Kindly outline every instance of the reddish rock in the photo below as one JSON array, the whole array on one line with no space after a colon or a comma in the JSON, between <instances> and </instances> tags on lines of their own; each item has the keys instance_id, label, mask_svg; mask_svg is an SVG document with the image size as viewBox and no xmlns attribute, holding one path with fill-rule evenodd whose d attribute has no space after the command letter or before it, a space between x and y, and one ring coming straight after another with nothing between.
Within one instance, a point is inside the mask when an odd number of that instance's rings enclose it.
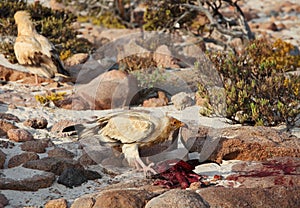
<instances>
[{"instance_id":1,"label":"reddish rock","mask_svg":"<svg viewBox=\"0 0 300 208\"><path fill-rule=\"evenodd\" d=\"M158 208L162 207L167 208L174 208L172 207L181 208L187 208L185 207L194 208L205 208L210 207L209 205L200 195L193 191L182 190L178 190L174 189L174 190L167 191L167 192L151 199L146 205L145 208Z\"/></svg>"},{"instance_id":2,"label":"reddish rock","mask_svg":"<svg viewBox=\"0 0 300 208\"><path fill-rule=\"evenodd\" d=\"M300 187L290 187L276 186L269 188L235 188L213 187L201 189L197 191L203 199L207 201L211 207L215 208L220 207L238 207L243 208L254 207L258 208L273 207L299 207L300 194Z\"/></svg>"},{"instance_id":3,"label":"reddish rock","mask_svg":"<svg viewBox=\"0 0 300 208\"><path fill-rule=\"evenodd\" d=\"M6 159L6 155L1 149L0 151L0 168L1 170L4 166L4 164Z\"/></svg>"},{"instance_id":4,"label":"reddish rock","mask_svg":"<svg viewBox=\"0 0 300 208\"><path fill-rule=\"evenodd\" d=\"M52 140L46 139L41 139L39 140L34 140L25 142L20 146L23 151L31 152L42 153L46 152L46 148L55 145L50 141Z\"/></svg>"},{"instance_id":5,"label":"reddish rock","mask_svg":"<svg viewBox=\"0 0 300 208\"><path fill-rule=\"evenodd\" d=\"M23 123L24 126L28 126L33 128L36 129L42 129L47 128L48 122L45 118L41 117L39 118L34 118L28 119L25 121Z\"/></svg>"},{"instance_id":6,"label":"reddish rock","mask_svg":"<svg viewBox=\"0 0 300 208\"><path fill-rule=\"evenodd\" d=\"M276 158L270 159L266 161L260 162L247 162L239 164L232 166L232 171L236 172L225 179L229 180L234 180L242 184L242 187L251 188L255 188L257 187L262 188L266 188L281 185L279 186L284 186L289 187L296 186L300 187L300 158L283 157L285 158Z\"/></svg>"},{"instance_id":7,"label":"reddish rock","mask_svg":"<svg viewBox=\"0 0 300 208\"><path fill-rule=\"evenodd\" d=\"M96 165L97 163L91 158L89 154L85 153L83 153L78 160L81 165L85 166Z\"/></svg>"},{"instance_id":8,"label":"reddish rock","mask_svg":"<svg viewBox=\"0 0 300 208\"><path fill-rule=\"evenodd\" d=\"M65 158L71 159L75 156L74 153L71 152L63 148L55 148L53 149L48 151L48 156L50 157Z\"/></svg>"},{"instance_id":9,"label":"reddish rock","mask_svg":"<svg viewBox=\"0 0 300 208\"><path fill-rule=\"evenodd\" d=\"M59 175L66 169L68 168L72 168L79 169L83 170L83 168L78 162L71 159L63 158L46 157L39 160L35 160L29 161L23 164L23 167L32 169L41 170L54 173L54 174Z\"/></svg>"},{"instance_id":10,"label":"reddish rock","mask_svg":"<svg viewBox=\"0 0 300 208\"><path fill-rule=\"evenodd\" d=\"M144 190L132 190L134 189L129 190L125 190L119 189L121 190L109 190L100 192L99 194L95 199L95 203L93 207L109 207L130 208L140 208L144 207L147 201L151 199L154 195L154 194Z\"/></svg>"},{"instance_id":11,"label":"reddish rock","mask_svg":"<svg viewBox=\"0 0 300 208\"><path fill-rule=\"evenodd\" d=\"M91 197L81 197L83 198L79 198L74 201L70 208L92 208L95 202L95 200Z\"/></svg>"},{"instance_id":12,"label":"reddish rock","mask_svg":"<svg viewBox=\"0 0 300 208\"><path fill-rule=\"evenodd\" d=\"M70 95L62 100L56 101L55 104L57 107L70 110L86 110L90 108L90 106L88 102L87 102L82 98L78 96L74 95Z\"/></svg>"},{"instance_id":13,"label":"reddish rock","mask_svg":"<svg viewBox=\"0 0 300 208\"><path fill-rule=\"evenodd\" d=\"M33 152L26 152L22 153L18 155L16 155L10 158L8 162L8 168L12 168L20 165L28 161L34 160L38 160L39 158L38 154L37 154Z\"/></svg>"},{"instance_id":14,"label":"reddish rock","mask_svg":"<svg viewBox=\"0 0 300 208\"><path fill-rule=\"evenodd\" d=\"M133 76L129 75L122 71L113 70L104 73L94 79L90 83L80 86L77 90L77 95L81 97L89 103L90 109L100 110L117 108L127 106L130 104L131 100L138 90L137 80Z\"/></svg>"},{"instance_id":15,"label":"reddish rock","mask_svg":"<svg viewBox=\"0 0 300 208\"><path fill-rule=\"evenodd\" d=\"M8 68L1 65L0 66L0 78L1 80L10 81L15 81L22 80L22 83L27 84L34 84L36 83L36 79L35 75L27 72L24 72ZM40 77L38 77L38 82L40 83L44 82L48 82L50 83L54 81L51 79Z\"/></svg>"},{"instance_id":16,"label":"reddish rock","mask_svg":"<svg viewBox=\"0 0 300 208\"><path fill-rule=\"evenodd\" d=\"M7 198L5 197L6 196L0 193L0 208L4 207L9 204L9 202Z\"/></svg>"},{"instance_id":17,"label":"reddish rock","mask_svg":"<svg viewBox=\"0 0 300 208\"><path fill-rule=\"evenodd\" d=\"M278 31L277 25L273 22L271 23L270 24L266 26L266 30L267 29L274 31Z\"/></svg>"},{"instance_id":18,"label":"reddish rock","mask_svg":"<svg viewBox=\"0 0 300 208\"><path fill-rule=\"evenodd\" d=\"M4 174L0 177L0 190L9 190L30 191L36 191L41 188L45 188L51 186L55 180L55 176L53 173L49 173L41 171L33 171L25 168L19 167L14 167L16 168L5 169L1 172Z\"/></svg>"},{"instance_id":19,"label":"reddish rock","mask_svg":"<svg viewBox=\"0 0 300 208\"><path fill-rule=\"evenodd\" d=\"M68 58L64 61L65 66L72 66L85 63L88 59L89 58L89 54L83 53L77 53L79 54L75 54Z\"/></svg>"},{"instance_id":20,"label":"reddish rock","mask_svg":"<svg viewBox=\"0 0 300 208\"><path fill-rule=\"evenodd\" d=\"M165 94L164 92L160 91L158 93L158 98L151 98L149 99L144 101L143 103L143 107L155 107L166 106L168 103L168 99Z\"/></svg>"},{"instance_id":21,"label":"reddish rock","mask_svg":"<svg viewBox=\"0 0 300 208\"><path fill-rule=\"evenodd\" d=\"M66 199L62 198L58 199L54 199L47 202L44 206L46 208L68 208Z\"/></svg>"},{"instance_id":22,"label":"reddish rock","mask_svg":"<svg viewBox=\"0 0 300 208\"><path fill-rule=\"evenodd\" d=\"M31 133L23 129L10 129L7 133L9 139L16 142L23 142L30 141L34 139Z\"/></svg>"},{"instance_id":23,"label":"reddish rock","mask_svg":"<svg viewBox=\"0 0 300 208\"><path fill-rule=\"evenodd\" d=\"M156 62L158 67L167 68L179 68L178 64L177 66L176 64L176 60L173 56L172 53L167 45L162 45L158 47L154 53L153 56L154 61Z\"/></svg>"},{"instance_id":24,"label":"reddish rock","mask_svg":"<svg viewBox=\"0 0 300 208\"><path fill-rule=\"evenodd\" d=\"M300 146L300 140L296 137L289 134L281 132L269 127L252 127L250 126L234 127L219 129L215 129L202 126L197 132L184 128L182 130L183 137L190 152L201 152L203 157L221 163L222 159L229 160L234 159L248 161L262 161L268 158L279 157L284 157L288 156L293 157L300 157L300 151L298 147Z\"/></svg>"},{"instance_id":25,"label":"reddish rock","mask_svg":"<svg viewBox=\"0 0 300 208\"><path fill-rule=\"evenodd\" d=\"M17 127L8 121L0 119L0 136L7 136L7 131L9 131L11 129L15 129L19 128Z\"/></svg>"},{"instance_id":26,"label":"reddish rock","mask_svg":"<svg viewBox=\"0 0 300 208\"><path fill-rule=\"evenodd\" d=\"M18 123L19 122L20 122L19 118L16 116L12 114L8 113L0 113L0 119L3 120L8 120L13 121Z\"/></svg>"}]
</instances>

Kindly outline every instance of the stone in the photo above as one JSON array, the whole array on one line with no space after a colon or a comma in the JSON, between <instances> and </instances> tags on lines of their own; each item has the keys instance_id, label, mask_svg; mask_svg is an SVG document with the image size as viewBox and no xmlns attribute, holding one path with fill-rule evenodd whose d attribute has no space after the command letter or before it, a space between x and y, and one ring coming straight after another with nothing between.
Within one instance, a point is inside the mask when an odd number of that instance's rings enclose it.
<instances>
[{"instance_id":1,"label":"stone","mask_svg":"<svg viewBox=\"0 0 300 208\"><path fill-rule=\"evenodd\" d=\"M15 143L10 141L8 141L0 140L0 147L3 148L8 149L6 148L12 149L15 145Z\"/></svg>"},{"instance_id":2,"label":"stone","mask_svg":"<svg viewBox=\"0 0 300 208\"><path fill-rule=\"evenodd\" d=\"M9 204L9 202L7 198L5 197L6 196L0 193L0 206L1 208L4 207Z\"/></svg>"},{"instance_id":3,"label":"stone","mask_svg":"<svg viewBox=\"0 0 300 208\"><path fill-rule=\"evenodd\" d=\"M35 75L30 73L12 69L4 66L0 65L0 78L1 80L10 81L21 81L21 83L26 84L34 84L36 83L36 79ZM50 82L48 83L55 82L51 79L45 78L37 76L39 77L37 78L39 83L46 82Z\"/></svg>"},{"instance_id":4,"label":"stone","mask_svg":"<svg viewBox=\"0 0 300 208\"><path fill-rule=\"evenodd\" d=\"M207 159L221 163L222 159L227 160L259 161L265 160L269 158L278 157L300 157L300 153L299 149L300 143L299 139L291 134L282 132L272 128L266 127L262 127L240 126L217 129L200 126L197 132L186 128L182 128L182 136L187 148L191 152L199 152L201 157L200 160L208 160Z\"/></svg>"},{"instance_id":5,"label":"stone","mask_svg":"<svg viewBox=\"0 0 300 208\"><path fill-rule=\"evenodd\" d=\"M100 110L118 108L126 106L129 106L130 103L135 94L138 92L138 87L136 78L131 75L126 74L125 72L116 70L112 70L104 73L92 80L90 83L79 86L76 90L76 94L82 98L89 103L90 109Z\"/></svg>"},{"instance_id":6,"label":"stone","mask_svg":"<svg viewBox=\"0 0 300 208\"><path fill-rule=\"evenodd\" d=\"M47 128L48 122L45 118L41 117L39 118L34 118L28 119L22 123L24 124L22 125L26 126L31 127L35 129L42 129Z\"/></svg>"},{"instance_id":7,"label":"stone","mask_svg":"<svg viewBox=\"0 0 300 208\"><path fill-rule=\"evenodd\" d=\"M81 165L85 166L96 165L97 163L91 158L89 154L85 153L83 153L78 160Z\"/></svg>"},{"instance_id":8,"label":"stone","mask_svg":"<svg viewBox=\"0 0 300 208\"><path fill-rule=\"evenodd\" d=\"M11 129L15 129L19 128L17 127L8 121L0 119L0 136L7 136L7 132Z\"/></svg>"},{"instance_id":9,"label":"stone","mask_svg":"<svg viewBox=\"0 0 300 208\"><path fill-rule=\"evenodd\" d=\"M193 191L181 190L174 189L174 190L167 191L167 192L151 199L146 205L145 208L158 208L162 207L167 208L174 208L172 207L181 208L187 208L185 207L194 208L203 208L210 207L209 205L200 195Z\"/></svg>"},{"instance_id":10,"label":"stone","mask_svg":"<svg viewBox=\"0 0 300 208\"><path fill-rule=\"evenodd\" d=\"M89 104L82 98L78 96L74 95L71 95L66 97L62 100L56 101L55 105L60 108L71 110L85 110L89 109Z\"/></svg>"},{"instance_id":11,"label":"stone","mask_svg":"<svg viewBox=\"0 0 300 208\"><path fill-rule=\"evenodd\" d=\"M7 131L7 135L10 140L17 142L23 142L30 141L34 139L31 133L23 129L11 129Z\"/></svg>"},{"instance_id":12,"label":"stone","mask_svg":"<svg viewBox=\"0 0 300 208\"><path fill-rule=\"evenodd\" d=\"M151 199L154 195L154 194L144 190L130 189L125 190L119 189L115 189L117 190L108 190L100 192L98 196L95 197L95 203L93 207L105 208L106 207L130 208L140 208L144 207L147 201Z\"/></svg>"},{"instance_id":13,"label":"stone","mask_svg":"<svg viewBox=\"0 0 300 208\"><path fill-rule=\"evenodd\" d=\"M4 166L4 164L6 160L6 155L0 148L0 168L1 170Z\"/></svg>"},{"instance_id":14,"label":"stone","mask_svg":"<svg viewBox=\"0 0 300 208\"><path fill-rule=\"evenodd\" d=\"M47 147L50 147L54 145L51 141L52 140L46 139L41 139L37 140L34 140L25 142L20 146L23 151L32 152L41 153L45 153Z\"/></svg>"},{"instance_id":15,"label":"stone","mask_svg":"<svg viewBox=\"0 0 300 208\"><path fill-rule=\"evenodd\" d=\"M197 190L199 195L205 200L209 203L210 207L214 208L221 207L239 207L243 208L250 207L264 208L265 207L299 207L299 197L300 187L293 187L276 186L269 188L231 188L217 187L219 188L211 187Z\"/></svg>"},{"instance_id":16,"label":"stone","mask_svg":"<svg viewBox=\"0 0 300 208\"><path fill-rule=\"evenodd\" d=\"M63 158L45 157L46 158L41 158L43 159L29 161L23 164L23 167L32 169L41 170L54 173L56 175L61 175L64 170L68 168L72 168L79 169L83 170L83 167L76 161L71 159Z\"/></svg>"},{"instance_id":17,"label":"stone","mask_svg":"<svg viewBox=\"0 0 300 208\"><path fill-rule=\"evenodd\" d=\"M54 199L47 202L44 206L46 208L68 208L67 201L66 199L62 198L58 199Z\"/></svg>"},{"instance_id":18,"label":"stone","mask_svg":"<svg viewBox=\"0 0 300 208\"><path fill-rule=\"evenodd\" d=\"M269 160L259 162L255 161L249 162L245 162L237 164L232 167L233 174L229 175L225 180L233 180L239 182L241 185L241 187L252 188L267 188L280 185L281 186L291 187L296 186L300 186L300 159L295 157L276 157L278 158L267 159Z\"/></svg>"},{"instance_id":19,"label":"stone","mask_svg":"<svg viewBox=\"0 0 300 208\"><path fill-rule=\"evenodd\" d=\"M159 45L154 53L153 56L154 61L156 62L158 67L167 68L180 68L178 67L180 66L176 65L176 61L172 54L172 53L167 45Z\"/></svg>"},{"instance_id":20,"label":"stone","mask_svg":"<svg viewBox=\"0 0 300 208\"><path fill-rule=\"evenodd\" d=\"M70 208L92 208L95 202L95 200L93 198L89 197L83 197L79 198L75 199L75 200L71 206Z\"/></svg>"},{"instance_id":21,"label":"stone","mask_svg":"<svg viewBox=\"0 0 300 208\"><path fill-rule=\"evenodd\" d=\"M176 94L171 97L171 101L172 101L174 105L177 110L183 110L187 107L191 106L195 104L195 102L191 97L191 96L184 92L182 92L177 94Z\"/></svg>"},{"instance_id":22,"label":"stone","mask_svg":"<svg viewBox=\"0 0 300 208\"><path fill-rule=\"evenodd\" d=\"M75 54L68 58L64 61L65 66L72 66L85 63L88 59L89 58L89 54L85 53L77 53L79 54Z\"/></svg>"},{"instance_id":23,"label":"stone","mask_svg":"<svg viewBox=\"0 0 300 208\"><path fill-rule=\"evenodd\" d=\"M164 92L160 91L158 91L158 98L151 98L149 99L144 101L143 103L143 107L157 107L166 106L168 103L168 99Z\"/></svg>"},{"instance_id":24,"label":"stone","mask_svg":"<svg viewBox=\"0 0 300 208\"><path fill-rule=\"evenodd\" d=\"M51 128L51 133L53 133L59 136L62 136L64 133L64 129L70 126L72 126L76 124L77 124L77 122L70 120L60 120L57 122L55 122Z\"/></svg>"},{"instance_id":25,"label":"stone","mask_svg":"<svg viewBox=\"0 0 300 208\"><path fill-rule=\"evenodd\" d=\"M36 191L41 188L45 188L51 186L55 180L55 175L52 173L45 172L43 171L31 170L24 168L20 167L16 167L14 168L4 169L0 178L0 190L9 190L30 191Z\"/></svg>"},{"instance_id":26,"label":"stone","mask_svg":"<svg viewBox=\"0 0 300 208\"><path fill-rule=\"evenodd\" d=\"M76 186L74 187L79 186L83 183L87 181L87 179L84 174L84 171L79 169L71 168L66 168L59 177L57 182L60 184L64 185L69 188L74 188L72 187Z\"/></svg>"},{"instance_id":27,"label":"stone","mask_svg":"<svg viewBox=\"0 0 300 208\"><path fill-rule=\"evenodd\" d=\"M18 123L19 121L20 123L20 119L16 116L12 114L8 113L0 113L0 119L5 120L13 121Z\"/></svg>"},{"instance_id":28,"label":"stone","mask_svg":"<svg viewBox=\"0 0 300 208\"><path fill-rule=\"evenodd\" d=\"M63 148L55 148L53 149L48 151L48 157L53 157L66 158L70 159L74 158L75 154Z\"/></svg>"},{"instance_id":29,"label":"stone","mask_svg":"<svg viewBox=\"0 0 300 208\"><path fill-rule=\"evenodd\" d=\"M25 152L18 155L15 155L9 159L8 164L8 168L12 168L20 165L27 162L28 161L34 160L38 160L39 159L39 155L34 152Z\"/></svg>"},{"instance_id":30,"label":"stone","mask_svg":"<svg viewBox=\"0 0 300 208\"><path fill-rule=\"evenodd\" d=\"M84 170L83 175L84 173L84 175L87 179L88 180L94 180L102 178L102 175L99 173L95 171L89 170Z\"/></svg>"}]
</instances>

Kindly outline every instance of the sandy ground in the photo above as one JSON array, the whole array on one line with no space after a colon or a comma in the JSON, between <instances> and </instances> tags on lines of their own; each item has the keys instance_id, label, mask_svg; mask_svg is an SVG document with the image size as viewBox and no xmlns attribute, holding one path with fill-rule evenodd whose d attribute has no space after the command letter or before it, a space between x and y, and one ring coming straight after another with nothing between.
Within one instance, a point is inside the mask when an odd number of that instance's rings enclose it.
<instances>
[{"instance_id":1,"label":"sandy ground","mask_svg":"<svg viewBox=\"0 0 300 208\"><path fill-rule=\"evenodd\" d=\"M1 191L8 199L11 204L7 207L30 206L42 206L46 201L62 197L71 202L78 197L82 195L95 192L100 188L113 182L133 180L136 178L142 178L144 174L133 171L127 169L121 174L114 178L107 175L103 175L103 178L85 183L78 187L71 189L68 188L55 182L52 187L41 189L35 192L24 191L2 190ZM35 108L18 107L18 109L7 109L7 105L0 105L0 111L14 114L19 117L20 120L23 121L29 118L40 117L45 117L49 122L48 127L50 127L56 122L63 119L75 119L90 118L95 115L99 116L111 112L111 110L103 111L77 111L58 109L59 108L53 109L41 107ZM198 117L199 107L191 107L181 112L176 110L172 105L167 107L149 109L159 113L166 112L180 119L184 118L195 119L203 125L222 128L230 125L224 118L216 118ZM71 139L67 138L59 138L52 134L46 129L39 129L39 130L27 128L21 122L16 125L33 133L35 139L39 139L47 137L52 139L55 144L61 147L63 147L75 153L78 153L77 145L73 144ZM216 174L226 176L231 172L232 161L228 162L224 162L220 167L214 164L206 164L196 168L196 172L206 175L210 175L212 176ZM0 173L4 174L12 178L21 178L28 177L35 172L22 167L15 167L17 168L0 170ZM3 149L3 153L7 154L7 158L22 152L19 146L21 144L17 144L13 149ZM101 172L101 166L95 166L91 169ZM38 154L41 158L46 156L46 154ZM1 140L6 140L8 139L2 138ZM77 154L77 158L81 155Z\"/></svg>"}]
</instances>

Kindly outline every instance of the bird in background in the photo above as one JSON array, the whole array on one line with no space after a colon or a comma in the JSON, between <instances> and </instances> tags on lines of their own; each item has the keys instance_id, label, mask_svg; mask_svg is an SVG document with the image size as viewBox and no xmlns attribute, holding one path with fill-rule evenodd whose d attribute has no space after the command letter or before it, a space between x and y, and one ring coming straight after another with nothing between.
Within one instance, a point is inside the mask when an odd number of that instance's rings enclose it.
<instances>
[{"instance_id":1,"label":"bird in background","mask_svg":"<svg viewBox=\"0 0 300 208\"><path fill-rule=\"evenodd\" d=\"M149 171L155 174L157 173L152 167L153 163L146 165L142 160L139 153L140 149L149 147L156 144L161 143L169 139L169 136L176 130L185 125L184 123L172 117L166 115L162 116L153 115L150 111L138 110L129 110L127 111L117 112L100 118L90 123L90 126L86 126L79 130L79 139L92 138L98 140L101 145L107 145L113 147L121 147L121 150L130 166L140 169L142 168L146 175Z\"/></svg>"},{"instance_id":2,"label":"bird in background","mask_svg":"<svg viewBox=\"0 0 300 208\"><path fill-rule=\"evenodd\" d=\"M19 63L27 68L31 73L35 74L37 84L37 76L49 78L53 78L55 75L59 75L65 77L70 75L68 71L66 71L53 44L45 37L39 34L38 34L32 21L30 14L26 11L17 11L14 16L15 21L17 25L18 31L18 35L15 42L14 47L14 51L17 59Z\"/></svg>"}]
</instances>

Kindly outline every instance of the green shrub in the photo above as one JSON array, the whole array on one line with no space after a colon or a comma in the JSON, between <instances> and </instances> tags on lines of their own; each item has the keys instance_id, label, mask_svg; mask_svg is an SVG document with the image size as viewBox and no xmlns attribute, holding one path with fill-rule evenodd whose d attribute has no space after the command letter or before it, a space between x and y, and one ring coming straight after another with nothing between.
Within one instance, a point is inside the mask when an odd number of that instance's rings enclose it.
<instances>
[{"instance_id":1,"label":"green shrub","mask_svg":"<svg viewBox=\"0 0 300 208\"><path fill-rule=\"evenodd\" d=\"M223 78L224 86L226 91L227 117L240 123L244 124L248 124L272 126L285 122L289 126L294 125L300 114L300 76L287 72L295 69L300 66L300 55L291 55L291 52L296 49L292 45L280 40L273 42L263 39L259 39L251 42L240 55L236 55L219 52L209 54L210 58Z\"/></svg>"},{"instance_id":2,"label":"green shrub","mask_svg":"<svg viewBox=\"0 0 300 208\"><path fill-rule=\"evenodd\" d=\"M25 0L11 1L4 0L0 2L0 24L2 25L0 28L0 36L4 37L8 37L17 36L17 28L13 17L15 13L20 10L27 10L31 14L33 22L36 24L36 30L41 34L48 38L56 47L60 54L68 54L70 55L81 52L87 52L92 50L92 44L85 39L75 37L79 34L72 28L72 23L76 21L76 17L70 13L66 13L62 11L55 11L36 3L37 4L27 4ZM3 53L9 61L13 63L17 63L13 50L13 41L2 41L0 44L0 53ZM66 56L62 56L63 59L67 58ZM72 53L65 53L69 51Z\"/></svg>"}]
</instances>

